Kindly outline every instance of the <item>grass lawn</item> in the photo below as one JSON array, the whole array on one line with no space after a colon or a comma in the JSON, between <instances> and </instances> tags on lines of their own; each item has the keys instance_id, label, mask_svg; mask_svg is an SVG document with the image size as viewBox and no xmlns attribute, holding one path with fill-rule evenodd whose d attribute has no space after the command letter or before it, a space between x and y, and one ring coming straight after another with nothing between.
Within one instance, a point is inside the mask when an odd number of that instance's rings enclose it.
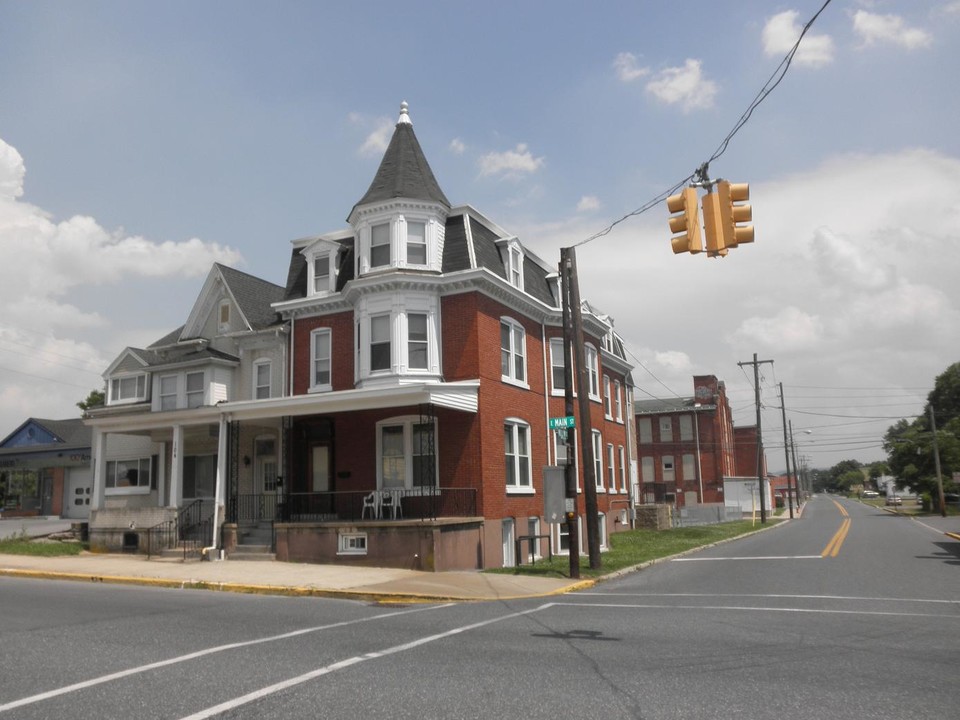
<instances>
[{"instance_id":1,"label":"grass lawn","mask_svg":"<svg viewBox=\"0 0 960 720\"><path fill-rule=\"evenodd\" d=\"M590 570L588 557L580 556L580 574L582 578L595 578L649 561L666 557L723 540L748 534L779 522L769 518L766 526L746 520L714 525L656 530L639 529L615 533L611 538L611 547L601 554L601 569ZM545 558L537 560L535 565L525 564L517 568L504 568L487 571L509 574L513 573L553 577L569 577L569 556L554 556L552 561Z\"/></svg>"},{"instance_id":2,"label":"grass lawn","mask_svg":"<svg viewBox=\"0 0 960 720\"><path fill-rule=\"evenodd\" d=\"M33 539L23 536L0 540L0 554L42 556L42 557L71 556L80 554L85 548L84 544L77 542L69 542L51 541L40 539Z\"/></svg>"}]
</instances>

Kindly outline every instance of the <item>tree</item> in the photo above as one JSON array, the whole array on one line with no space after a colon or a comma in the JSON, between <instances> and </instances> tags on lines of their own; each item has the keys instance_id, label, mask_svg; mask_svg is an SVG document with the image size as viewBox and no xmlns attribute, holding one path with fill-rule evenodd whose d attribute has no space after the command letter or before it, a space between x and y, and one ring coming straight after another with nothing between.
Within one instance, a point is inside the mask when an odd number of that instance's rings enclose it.
<instances>
[{"instance_id":1,"label":"tree","mask_svg":"<svg viewBox=\"0 0 960 720\"><path fill-rule=\"evenodd\" d=\"M888 463L891 473L902 483L908 485L913 491L935 493L936 475L933 445L933 435L930 419L932 409L937 429L937 439L942 475L945 480L945 487L950 487L949 479L952 473L960 470L960 363L954 363L937 377L933 389L929 394L923 413L910 422L905 419L900 420L889 428L884 436L883 446L888 455Z\"/></svg>"},{"instance_id":2,"label":"tree","mask_svg":"<svg viewBox=\"0 0 960 720\"><path fill-rule=\"evenodd\" d=\"M103 391L94 389L89 394L86 399L80 402L76 403L77 407L81 409L84 413L88 410L95 407L101 407L105 405L105 392Z\"/></svg>"}]
</instances>

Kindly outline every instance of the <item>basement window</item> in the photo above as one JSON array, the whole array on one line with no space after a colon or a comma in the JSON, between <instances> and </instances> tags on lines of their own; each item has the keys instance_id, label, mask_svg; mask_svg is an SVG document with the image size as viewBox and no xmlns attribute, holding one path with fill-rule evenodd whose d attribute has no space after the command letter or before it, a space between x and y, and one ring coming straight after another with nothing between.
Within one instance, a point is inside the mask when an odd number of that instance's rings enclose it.
<instances>
[{"instance_id":1,"label":"basement window","mask_svg":"<svg viewBox=\"0 0 960 720\"><path fill-rule=\"evenodd\" d=\"M367 533L340 533L338 536L338 555L367 555Z\"/></svg>"}]
</instances>

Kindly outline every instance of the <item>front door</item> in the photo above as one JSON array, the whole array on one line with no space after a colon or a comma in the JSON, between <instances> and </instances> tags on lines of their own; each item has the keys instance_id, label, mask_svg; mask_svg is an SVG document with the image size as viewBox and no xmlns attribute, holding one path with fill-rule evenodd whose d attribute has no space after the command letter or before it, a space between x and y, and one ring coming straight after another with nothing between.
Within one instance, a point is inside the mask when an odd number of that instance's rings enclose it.
<instances>
[{"instance_id":1,"label":"front door","mask_svg":"<svg viewBox=\"0 0 960 720\"><path fill-rule=\"evenodd\" d=\"M276 518L277 495L283 490L278 485L278 467L276 451L276 440L272 437L264 437L255 439L255 454L254 491L259 500L256 504L257 515L255 519L272 520Z\"/></svg>"},{"instance_id":2,"label":"front door","mask_svg":"<svg viewBox=\"0 0 960 720\"><path fill-rule=\"evenodd\" d=\"M331 466L331 448L329 442L311 443L309 454L309 469L308 476L310 484L308 492L310 493L310 510L311 514L329 515L335 512Z\"/></svg>"}]
</instances>

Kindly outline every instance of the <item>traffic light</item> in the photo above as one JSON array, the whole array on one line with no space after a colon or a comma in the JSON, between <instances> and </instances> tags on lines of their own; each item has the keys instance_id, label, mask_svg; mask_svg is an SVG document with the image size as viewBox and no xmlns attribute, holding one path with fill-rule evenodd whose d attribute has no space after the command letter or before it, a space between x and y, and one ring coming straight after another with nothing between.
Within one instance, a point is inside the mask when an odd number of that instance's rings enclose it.
<instances>
[{"instance_id":1,"label":"traffic light","mask_svg":"<svg viewBox=\"0 0 960 720\"><path fill-rule=\"evenodd\" d=\"M720 201L718 193L710 191L702 199L702 205L704 221L704 231L706 238L706 247L708 257L726 256L728 252L725 242L725 236L723 229Z\"/></svg>"},{"instance_id":2,"label":"traffic light","mask_svg":"<svg viewBox=\"0 0 960 720\"><path fill-rule=\"evenodd\" d=\"M735 184L721 179L717 184L717 193L719 200L720 219L722 226L723 240L725 247L736 247L742 243L752 243L754 239L754 229L752 225L738 226L738 223L745 223L752 220L752 210L751 205L743 202L749 200L749 186L746 182Z\"/></svg>"},{"instance_id":3,"label":"traffic light","mask_svg":"<svg viewBox=\"0 0 960 720\"><path fill-rule=\"evenodd\" d=\"M699 222L696 189L692 187L686 187L679 194L667 197L667 208L672 215L669 222L670 229L674 236L671 241L674 254L686 252L694 254L702 252L703 248Z\"/></svg>"}]
</instances>

